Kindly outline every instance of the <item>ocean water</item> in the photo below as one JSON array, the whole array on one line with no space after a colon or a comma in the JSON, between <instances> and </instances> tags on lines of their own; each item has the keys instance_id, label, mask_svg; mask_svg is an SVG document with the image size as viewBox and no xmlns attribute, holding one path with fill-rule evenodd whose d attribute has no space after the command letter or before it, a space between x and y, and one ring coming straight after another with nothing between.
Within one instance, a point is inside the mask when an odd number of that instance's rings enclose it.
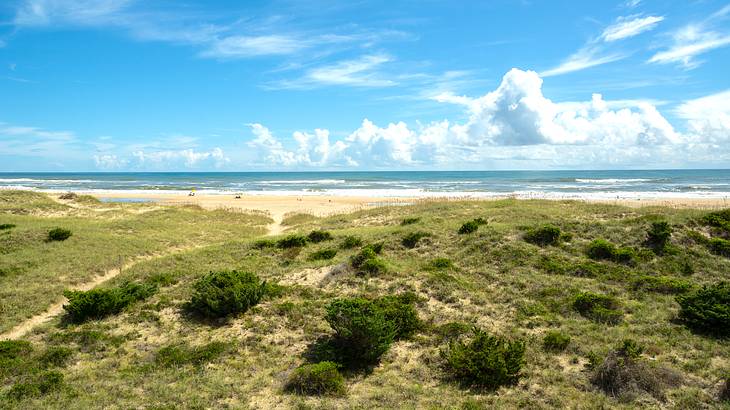
<instances>
[{"instance_id":1,"label":"ocean water","mask_svg":"<svg viewBox=\"0 0 730 410\"><path fill-rule=\"evenodd\" d=\"M68 191L101 195L105 193L122 191L130 194L150 192L185 194L192 190L202 193L227 195L240 193L246 195L328 195L390 197L497 197L503 196L565 198L724 198L730 196L730 170L621 170L617 171L436 171L368 172L202 172L198 173L178 172L152 173L0 173L0 189L23 189L56 192Z\"/></svg>"}]
</instances>

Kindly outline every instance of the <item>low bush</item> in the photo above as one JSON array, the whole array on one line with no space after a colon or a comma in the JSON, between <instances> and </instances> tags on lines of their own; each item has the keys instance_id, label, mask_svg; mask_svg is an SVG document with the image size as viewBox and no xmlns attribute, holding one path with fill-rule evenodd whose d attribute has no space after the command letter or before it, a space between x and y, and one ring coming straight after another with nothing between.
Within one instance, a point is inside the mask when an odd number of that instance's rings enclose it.
<instances>
[{"instance_id":1,"label":"low bush","mask_svg":"<svg viewBox=\"0 0 730 410\"><path fill-rule=\"evenodd\" d=\"M328 361L325 361L314 364L309 364L303 365L294 370L287 381L285 386L285 390L301 395L314 395L318 396L325 395L340 396L345 394L344 378L340 373L338 369L338 364Z\"/></svg>"},{"instance_id":2,"label":"low bush","mask_svg":"<svg viewBox=\"0 0 730 410\"><path fill-rule=\"evenodd\" d=\"M326 308L326 320L335 332L332 341L333 354L337 359L336 361L350 367L365 367L377 362L383 353L387 351L398 333L397 325L392 321L388 320L386 314L383 309L371 300L363 298L351 298L347 299L334 299Z\"/></svg>"},{"instance_id":3,"label":"low bush","mask_svg":"<svg viewBox=\"0 0 730 410\"><path fill-rule=\"evenodd\" d=\"M599 323L616 324L622 320L622 314L619 310L619 302L614 298L607 295L603 295L587 292L577 294L573 301L573 308L580 314L588 319Z\"/></svg>"},{"instance_id":4,"label":"low bush","mask_svg":"<svg viewBox=\"0 0 730 410\"><path fill-rule=\"evenodd\" d=\"M545 350L558 352L560 351L564 351L570 343L571 337L559 331L548 331L543 338L543 346Z\"/></svg>"},{"instance_id":5,"label":"low bush","mask_svg":"<svg viewBox=\"0 0 730 410\"><path fill-rule=\"evenodd\" d=\"M468 234L478 231L479 226L483 225L488 222L482 218L476 218L476 219L466 222L458 229L458 234Z\"/></svg>"},{"instance_id":6,"label":"low bush","mask_svg":"<svg viewBox=\"0 0 730 410\"><path fill-rule=\"evenodd\" d=\"M51 229L48 233L48 240L51 241L63 241L67 239L72 236L72 232L70 230L62 228L53 228L55 229Z\"/></svg>"},{"instance_id":7,"label":"low bush","mask_svg":"<svg viewBox=\"0 0 730 410\"><path fill-rule=\"evenodd\" d=\"M188 306L192 310L208 318L217 318L238 313L243 313L260 302L265 294L267 286L265 282L260 281L256 275L248 272L228 271L212 272L199 279L193 286L193 294Z\"/></svg>"},{"instance_id":8,"label":"low bush","mask_svg":"<svg viewBox=\"0 0 730 410\"><path fill-rule=\"evenodd\" d=\"M449 341L457 339L462 336L472 331L473 325L468 324L463 322L449 322L442 325L438 326L434 328L434 333L444 340Z\"/></svg>"},{"instance_id":9,"label":"low bush","mask_svg":"<svg viewBox=\"0 0 730 410\"><path fill-rule=\"evenodd\" d=\"M709 286L704 286L696 290L686 294L677 296L676 299L680 306L679 317L687 326L701 333L713 334L722 337L730 337L730 283L726 282L720 282Z\"/></svg>"},{"instance_id":10,"label":"low bush","mask_svg":"<svg viewBox=\"0 0 730 410\"><path fill-rule=\"evenodd\" d=\"M723 210L709 213L702 218L702 221L707 225L722 229L726 231L730 231L730 209Z\"/></svg>"},{"instance_id":11,"label":"low bush","mask_svg":"<svg viewBox=\"0 0 730 410\"><path fill-rule=\"evenodd\" d=\"M155 293L157 289L154 285L134 283L127 283L119 287L102 289L94 289L87 291L65 291L64 295L68 300L68 304L63 306L71 322L80 323L90 319L100 319L120 312L128 306L138 301L146 299Z\"/></svg>"},{"instance_id":12,"label":"low bush","mask_svg":"<svg viewBox=\"0 0 730 410\"><path fill-rule=\"evenodd\" d=\"M453 267L453 263L450 259L441 257L437 258L435 258L430 261L428 265L429 268L438 270L445 269L449 269Z\"/></svg>"},{"instance_id":13,"label":"low bush","mask_svg":"<svg viewBox=\"0 0 730 410\"><path fill-rule=\"evenodd\" d=\"M400 224L402 226L411 225L420 222L421 218L419 217L407 217L402 220Z\"/></svg>"},{"instance_id":14,"label":"low bush","mask_svg":"<svg viewBox=\"0 0 730 410\"><path fill-rule=\"evenodd\" d=\"M164 347L158 350L155 356L155 363L160 366L169 367L178 367L186 365L201 366L214 360L223 354L229 345L221 342L212 342L201 346L193 347L181 344L172 345Z\"/></svg>"},{"instance_id":15,"label":"low bush","mask_svg":"<svg viewBox=\"0 0 730 410\"><path fill-rule=\"evenodd\" d=\"M27 341L21 340L0 340L0 365L3 361L8 360L15 359L22 356L27 356L33 351L33 347L31 343Z\"/></svg>"},{"instance_id":16,"label":"low bush","mask_svg":"<svg viewBox=\"0 0 730 410\"><path fill-rule=\"evenodd\" d=\"M419 241L424 238L430 236L430 234L422 231L413 232L409 233L405 236L403 238L401 242L403 246L410 249L415 248Z\"/></svg>"},{"instance_id":17,"label":"low bush","mask_svg":"<svg viewBox=\"0 0 730 410\"><path fill-rule=\"evenodd\" d=\"M539 246L558 245L560 242L562 233L559 227L547 224L535 228L529 229L524 236L524 240L528 242Z\"/></svg>"},{"instance_id":18,"label":"low bush","mask_svg":"<svg viewBox=\"0 0 730 410\"><path fill-rule=\"evenodd\" d=\"M319 260L329 260L335 257L337 253L337 250L333 249L323 249L318 251L317 251L309 255L309 259L314 261Z\"/></svg>"},{"instance_id":19,"label":"low bush","mask_svg":"<svg viewBox=\"0 0 730 410\"><path fill-rule=\"evenodd\" d=\"M33 376L26 380L14 384L7 392L7 397L13 400L20 400L29 397L39 397L60 389L62 387L64 378L62 373L55 371L46 371Z\"/></svg>"},{"instance_id":20,"label":"low bush","mask_svg":"<svg viewBox=\"0 0 730 410\"><path fill-rule=\"evenodd\" d=\"M262 239L255 241L252 246L256 249L260 249L273 248L277 246L277 242L273 240L269 239Z\"/></svg>"},{"instance_id":21,"label":"low bush","mask_svg":"<svg viewBox=\"0 0 730 410\"><path fill-rule=\"evenodd\" d=\"M360 265L359 270L360 273L374 276L387 272L387 266L383 260L379 258L371 258L366 260Z\"/></svg>"},{"instance_id":22,"label":"low bush","mask_svg":"<svg viewBox=\"0 0 730 410\"><path fill-rule=\"evenodd\" d=\"M363 247L363 249L369 249L373 251L376 255L380 255L382 252L384 245L382 242L377 242L379 243L369 244Z\"/></svg>"},{"instance_id":23,"label":"low bush","mask_svg":"<svg viewBox=\"0 0 730 410\"><path fill-rule=\"evenodd\" d=\"M39 365L45 368L52 367L61 367L66 365L66 364L73 355L73 351L67 347L59 346L51 346L44 352L38 357L38 361Z\"/></svg>"},{"instance_id":24,"label":"low bush","mask_svg":"<svg viewBox=\"0 0 730 410\"><path fill-rule=\"evenodd\" d=\"M352 267L362 274L366 274L375 275L383 273L387 271L387 266L384 261L377 256L379 252L376 252L376 250L380 251L382 249L382 245L374 247L371 245L367 245L357 254L352 256L350 262Z\"/></svg>"},{"instance_id":25,"label":"low bush","mask_svg":"<svg viewBox=\"0 0 730 410\"><path fill-rule=\"evenodd\" d=\"M456 340L451 342L441 353L446 370L457 380L466 386L476 386L492 390L496 389L501 386L514 384L519 380L526 345L520 340L511 341L501 337L491 335L481 330L475 328L469 341Z\"/></svg>"},{"instance_id":26,"label":"low bush","mask_svg":"<svg viewBox=\"0 0 730 410\"><path fill-rule=\"evenodd\" d=\"M708 241L708 246L711 252L718 255L726 257L730 257L730 241L725 239L719 238L713 238Z\"/></svg>"},{"instance_id":27,"label":"low bush","mask_svg":"<svg viewBox=\"0 0 730 410\"><path fill-rule=\"evenodd\" d=\"M393 296L385 296L372 301L383 311L386 320L394 324L395 328L395 340L405 339L411 336L418 331L422 327L422 323L419 318L415 309L414 304L417 297L414 293L405 293L404 294Z\"/></svg>"},{"instance_id":28,"label":"low bush","mask_svg":"<svg viewBox=\"0 0 730 410\"><path fill-rule=\"evenodd\" d=\"M632 248L618 248L613 244L603 239L596 239L589 244L587 250L587 254L591 259L598 260L608 260L627 265L635 264L636 253Z\"/></svg>"},{"instance_id":29,"label":"low bush","mask_svg":"<svg viewBox=\"0 0 730 410\"><path fill-rule=\"evenodd\" d=\"M290 235L280 239L276 242L276 246L281 249L285 249L303 247L307 245L307 237L300 235Z\"/></svg>"},{"instance_id":30,"label":"low bush","mask_svg":"<svg viewBox=\"0 0 730 410\"><path fill-rule=\"evenodd\" d=\"M314 230L308 234L307 238L310 242L315 243L319 243L325 241L332 240L333 238L330 232L321 230Z\"/></svg>"},{"instance_id":31,"label":"low bush","mask_svg":"<svg viewBox=\"0 0 730 410\"><path fill-rule=\"evenodd\" d=\"M655 221L651 226L647 233L646 243L655 253L660 254L664 252L670 240L673 230L670 224L665 221Z\"/></svg>"},{"instance_id":32,"label":"low bush","mask_svg":"<svg viewBox=\"0 0 730 410\"><path fill-rule=\"evenodd\" d=\"M665 276L654 276L644 275L636 278L633 282L633 286L634 290L641 290L666 294L673 294L684 293L688 291L692 288L692 284L686 280Z\"/></svg>"},{"instance_id":33,"label":"low bush","mask_svg":"<svg viewBox=\"0 0 730 410\"><path fill-rule=\"evenodd\" d=\"M7 230L15 228L16 226L15 224L5 223L1 224L0 225L0 230Z\"/></svg>"},{"instance_id":34,"label":"low bush","mask_svg":"<svg viewBox=\"0 0 730 410\"><path fill-rule=\"evenodd\" d=\"M343 249L350 249L362 246L362 240L358 237L349 235L351 236L349 236L344 237L340 246Z\"/></svg>"}]
</instances>

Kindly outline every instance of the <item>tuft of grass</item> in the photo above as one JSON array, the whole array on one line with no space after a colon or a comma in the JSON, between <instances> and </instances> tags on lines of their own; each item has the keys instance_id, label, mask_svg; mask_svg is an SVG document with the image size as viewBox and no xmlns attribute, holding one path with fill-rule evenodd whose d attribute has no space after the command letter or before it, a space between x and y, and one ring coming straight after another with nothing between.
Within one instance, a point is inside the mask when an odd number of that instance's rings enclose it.
<instances>
[{"instance_id":1,"label":"tuft of grass","mask_svg":"<svg viewBox=\"0 0 730 410\"><path fill-rule=\"evenodd\" d=\"M452 261L448 258L442 257L438 257L440 258L435 258L430 261L429 260L428 266L430 269L437 270L441 270L453 268L454 265Z\"/></svg>"},{"instance_id":2,"label":"tuft of grass","mask_svg":"<svg viewBox=\"0 0 730 410\"><path fill-rule=\"evenodd\" d=\"M596 239L589 244L587 250L587 254L591 259L598 260L607 260L626 265L632 265L635 263L636 253L633 249L624 247L625 248L618 248L613 244L603 239Z\"/></svg>"},{"instance_id":3,"label":"tuft of grass","mask_svg":"<svg viewBox=\"0 0 730 410\"><path fill-rule=\"evenodd\" d=\"M415 224L419 222L420 222L421 218L419 217L407 217L402 220L400 224L401 226L405 226Z\"/></svg>"},{"instance_id":4,"label":"tuft of grass","mask_svg":"<svg viewBox=\"0 0 730 410\"><path fill-rule=\"evenodd\" d=\"M300 235L290 235L281 239L276 242L276 246L281 249L285 249L302 247L306 246L308 241L307 237Z\"/></svg>"},{"instance_id":5,"label":"tuft of grass","mask_svg":"<svg viewBox=\"0 0 730 410\"><path fill-rule=\"evenodd\" d=\"M573 300L573 308L584 317L596 322L614 325L619 323L622 319L622 313L619 309L619 304L618 300L611 296L598 294L587 292L583 292L576 295Z\"/></svg>"},{"instance_id":6,"label":"tuft of grass","mask_svg":"<svg viewBox=\"0 0 730 410\"><path fill-rule=\"evenodd\" d=\"M167 367L179 367L187 365L200 366L211 362L221 356L229 348L226 343L216 341L200 346L191 347L184 344L177 344L166 346L158 350L155 355L155 363L160 366Z\"/></svg>"},{"instance_id":7,"label":"tuft of grass","mask_svg":"<svg viewBox=\"0 0 730 410\"><path fill-rule=\"evenodd\" d=\"M252 243L253 248L262 250L263 249L272 248L277 247L277 241L270 239L259 239Z\"/></svg>"},{"instance_id":8,"label":"tuft of grass","mask_svg":"<svg viewBox=\"0 0 730 410\"><path fill-rule=\"evenodd\" d=\"M330 232L321 230L314 230L307 235L307 239L309 242L316 243L320 243L320 242L332 240L333 238Z\"/></svg>"},{"instance_id":9,"label":"tuft of grass","mask_svg":"<svg viewBox=\"0 0 730 410\"><path fill-rule=\"evenodd\" d=\"M48 241L64 241L72 236L72 232L70 230L63 228L54 228L49 231L47 236Z\"/></svg>"},{"instance_id":10,"label":"tuft of grass","mask_svg":"<svg viewBox=\"0 0 730 410\"><path fill-rule=\"evenodd\" d=\"M366 245L368 246L363 247L359 253L355 255L354 254L350 260L351 266L359 273L364 274L375 275L387 272L387 266L383 260L377 256L379 252L375 252L382 250L382 245L378 246Z\"/></svg>"},{"instance_id":11,"label":"tuft of grass","mask_svg":"<svg viewBox=\"0 0 730 410\"><path fill-rule=\"evenodd\" d=\"M57 371L47 371L34 376L27 380L13 384L6 394L9 399L17 401L25 398L40 397L50 393L61 389L64 379L63 374Z\"/></svg>"},{"instance_id":12,"label":"tuft of grass","mask_svg":"<svg viewBox=\"0 0 730 410\"><path fill-rule=\"evenodd\" d=\"M148 284L131 283L127 283L119 287L104 289L94 289L87 291L65 291L64 295L68 300L68 304L63 305L63 309L65 310L70 321L76 323L80 323L90 319L100 319L120 312L128 306L138 301L144 300L154 294L158 290L156 286Z\"/></svg>"},{"instance_id":13,"label":"tuft of grass","mask_svg":"<svg viewBox=\"0 0 730 410\"><path fill-rule=\"evenodd\" d=\"M310 254L308 259L313 261L320 260L329 260L335 257L337 253L337 249L324 249L317 251Z\"/></svg>"},{"instance_id":14,"label":"tuft of grass","mask_svg":"<svg viewBox=\"0 0 730 410\"><path fill-rule=\"evenodd\" d=\"M633 286L634 290L642 290L659 293L668 294L679 294L684 293L692 289L692 284L686 280L665 276L658 276L642 275L633 280Z\"/></svg>"},{"instance_id":15,"label":"tuft of grass","mask_svg":"<svg viewBox=\"0 0 730 410\"><path fill-rule=\"evenodd\" d=\"M548 351L559 352L563 351L570 345L571 337L559 331L548 331L543 338L543 345L544 349Z\"/></svg>"},{"instance_id":16,"label":"tuft of grass","mask_svg":"<svg viewBox=\"0 0 730 410\"><path fill-rule=\"evenodd\" d=\"M529 229L524 236L525 241L539 246L558 245L560 242L562 236L562 232L560 228L553 225L547 224L541 226Z\"/></svg>"},{"instance_id":17,"label":"tuft of grass","mask_svg":"<svg viewBox=\"0 0 730 410\"><path fill-rule=\"evenodd\" d=\"M486 220L482 218L477 218L470 221L465 222L458 230L458 234L470 234L477 231L481 225L487 224Z\"/></svg>"},{"instance_id":18,"label":"tuft of grass","mask_svg":"<svg viewBox=\"0 0 730 410\"><path fill-rule=\"evenodd\" d=\"M362 239L356 236L349 235L349 236L344 237L341 243L340 247L343 249L351 249L362 246Z\"/></svg>"},{"instance_id":19,"label":"tuft of grass","mask_svg":"<svg viewBox=\"0 0 730 410\"><path fill-rule=\"evenodd\" d=\"M415 248L420 240L426 237L428 237L431 235L429 233L421 231L416 231L418 232L413 232L406 234L403 238L401 242L404 247L411 249Z\"/></svg>"},{"instance_id":20,"label":"tuft of grass","mask_svg":"<svg viewBox=\"0 0 730 410\"><path fill-rule=\"evenodd\" d=\"M336 396L343 396L346 391L343 377L338 370L339 366L336 362L324 361L319 363L303 365L294 370L288 379L285 385L285 390L296 394L303 395L321 396L325 395Z\"/></svg>"}]
</instances>

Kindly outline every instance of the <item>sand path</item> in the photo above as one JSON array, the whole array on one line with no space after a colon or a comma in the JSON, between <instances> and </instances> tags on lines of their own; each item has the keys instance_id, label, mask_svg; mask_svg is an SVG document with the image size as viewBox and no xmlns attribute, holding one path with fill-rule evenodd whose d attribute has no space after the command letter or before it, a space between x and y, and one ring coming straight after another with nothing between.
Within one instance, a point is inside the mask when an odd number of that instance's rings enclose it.
<instances>
[{"instance_id":1,"label":"sand path","mask_svg":"<svg viewBox=\"0 0 730 410\"><path fill-rule=\"evenodd\" d=\"M141 262L168 256L195 249L200 248L201 244L192 246L173 248L165 252L143 256L136 258L132 261L125 264L121 267L110 269L106 271L101 275L96 277L92 280L76 287L72 288L72 290L88 291L112 279L128 269ZM27 334L34 328L51 320L63 312L63 306L67 301L64 296L59 301L54 303L43 312L25 321L8 331L0 335L0 340L8 340L20 338Z\"/></svg>"}]
</instances>

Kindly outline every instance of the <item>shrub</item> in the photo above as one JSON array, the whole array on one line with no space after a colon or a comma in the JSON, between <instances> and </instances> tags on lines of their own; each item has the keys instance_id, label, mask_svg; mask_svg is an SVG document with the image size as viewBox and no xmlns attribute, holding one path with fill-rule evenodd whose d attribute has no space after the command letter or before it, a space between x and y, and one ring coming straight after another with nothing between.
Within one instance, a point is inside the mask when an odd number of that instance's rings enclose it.
<instances>
[{"instance_id":1,"label":"shrub","mask_svg":"<svg viewBox=\"0 0 730 410\"><path fill-rule=\"evenodd\" d=\"M479 227L479 224L475 221L470 221L466 222L458 229L458 234L469 234L477 231Z\"/></svg>"},{"instance_id":2,"label":"shrub","mask_svg":"<svg viewBox=\"0 0 730 410\"><path fill-rule=\"evenodd\" d=\"M709 213L702 218L703 222L708 225L730 231L730 209L725 209L725 210L713 212Z\"/></svg>"},{"instance_id":3,"label":"shrub","mask_svg":"<svg viewBox=\"0 0 730 410\"><path fill-rule=\"evenodd\" d=\"M653 222L647 233L647 245L656 253L661 253L665 250L673 231L671 225L665 221Z\"/></svg>"},{"instance_id":4,"label":"shrub","mask_svg":"<svg viewBox=\"0 0 730 410\"><path fill-rule=\"evenodd\" d=\"M188 365L200 366L214 360L225 352L227 348L227 344L220 342L212 342L201 346L191 347L179 344L167 346L159 349L155 356L155 363L161 366L170 367L178 367Z\"/></svg>"},{"instance_id":5,"label":"shrub","mask_svg":"<svg viewBox=\"0 0 730 410\"><path fill-rule=\"evenodd\" d=\"M387 271L387 267L381 259L377 257L378 252L376 250L382 250L382 245L374 248L372 245L364 246L360 252L351 258L351 266L361 273L374 275L386 272Z\"/></svg>"},{"instance_id":6,"label":"shrub","mask_svg":"<svg viewBox=\"0 0 730 410\"><path fill-rule=\"evenodd\" d=\"M422 231L416 231L418 232L413 232L406 235L402 240L402 245L405 247L410 249L415 248L418 243L422 238L430 236L430 234Z\"/></svg>"},{"instance_id":7,"label":"shrub","mask_svg":"<svg viewBox=\"0 0 730 410\"><path fill-rule=\"evenodd\" d=\"M147 284L127 283L119 287L104 289L94 289L87 291L65 291L64 296L68 299L69 303L63 306L69 318L72 322L79 323L91 319L100 319L120 312L125 308L135 302L146 299L156 292L156 286Z\"/></svg>"},{"instance_id":8,"label":"shrub","mask_svg":"<svg viewBox=\"0 0 730 410\"><path fill-rule=\"evenodd\" d=\"M570 336L558 331L549 331L543 338L543 346L545 350L552 351L564 351L570 343L571 339Z\"/></svg>"},{"instance_id":9,"label":"shrub","mask_svg":"<svg viewBox=\"0 0 730 410\"><path fill-rule=\"evenodd\" d=\"M285 249L292 248L302 247L306 246L307 242L307 237L300 235L290 235L281 239L276 242L276 246L281 249Z\"/></svg>"},{"instance_id":10,"label":"shrub","mask_svg":"<svg viewBox=\"0 0 730 410\"><path fill-rule=\"evenodd\" d=\"M258 240L253 243L253 247L256 249L261 249L272 248L277 246L277 242L273 240L269 239L261 239L259 240Z\"/></svg>"},{"instance_id":11,"label":"shrub","mask_svg":"<svg viewBox=\"0 0 730 410\"><path fill-rule=\"evenodd\" d=\"M311 254L309 257L310 260L327 260L331 259L335 257L337 253L337 250L333 249L322 249Z\"/></svg>"},{"instance_id":12,"label":"shrub","mask_svg":"<svg viewBox=\"0 0 730 410\"><path fill-rule=\"evenodd\" d=\"M524 240L530 243L540 246L557 245L560 241L562 233L559 227L552 225L544 225L539 227L533 228L527 231L524 237Z\"/></svg>"},{"instance_id":13,"label":"shrub","mask_svg":"<svg viewBox=\"0 0 730 410\"><path fill-rule=\"evenodd\" d=\"M338 370L338 364L328 361L324 361L314 364L309 364L298 367L290 376L285 386L285 390L301 395L330 395L337 396L344 395L345 391L344 379Z\"/></svg>"},{"instance_id":14,"label":"shrub","mask_svg":"<svg viewBox=\"0 0 730 410\"><path fill-rule=\"evenodd\" d=\"M255 274L247 272L229 271L212 272L199 279L193 286L194 291L188 306L194 311L208 318L216 318L238 313L242 313L259 303L265 293L266 287L266 282L261 282Z\"/></svg>"},{"instance_id":15,"label":"shrub","mask_svg":"<svg viewBox=\"0 0 730 410\"><path fill-rule=\"evenodd\" d=\"M402 220L400 224L402 226L411 225L420 222L421 218L419 217L407 217Z\"/></svg>"},{"instance_id":16,"label":"shrub","mask_svg":"<svg viewBox=\"0 0 730 410\"><path fill-rule=\"evenodd\" d=\"M348 299L335 299L326 308L326 320L335 332L332 343L338 362L353 367L363 367L377 362L382 354L388 350L398 332L396 324L388 320L382 308L372 301L364 298L352 298Z\"/></svg>"},{"instance_id":17,"label":"shrub","mask_svg":"<svg viewBox=\"0 0 730 410\"><path fill-rule=\"evenodd\" d=\"M436 258L431 260L428 265L430 268L439 270L442 269L449 269L453 267L453 263L450 259L441 257L440 258Z\"/></svg>"},{"instance_id":18,"label":"shrub","mask_svg":"<svg viewBox=\"0 0 730 410\"><path fill-rule=\"evenodd\" d=\"M315 230L311 232L310 232L307 237L308 240L313 243L317 243L325 241L332 240L333 238L330 232L321 230Z\"/></svg>"},{"instance_id":19,"label":"shrub","mask_svg":"<svg viewBox=\"0 0 730 410\"><path fill-rule=\"evenodd\" d=\"M394 324L396 333L394 337L396 340L408 338L421 328L422 324L414 307L414 303L417 297L414 293L407 293L395 296L384 296L373 301L383 311L386 320Z\"/></svg>"},{"instance_id":20,"label":"shrub","mask_svg":"<svg viewBox=\"0 0 730 410\"><path fill-rule=\"evenodd\" d=\"M613 258L614 262L626 265L634 265L636 257L636 253L633 249L629 248L620 248L615 251Z\"/></svg>"},{"instance_id":21,"label":"shrub","mask_svg":"<svg viewBox=\"0 0 730 410\"><path fill-rule=\"evenodd\" d=\"M353 236L346 236L343 240L340 246L343 249L351 249L357 247L362 246L362 241L359 237Z\"/></svg>"},{"instance_id":22,"label":"shrub","mask_svg":"<svg viewBox=\"0 0 730 410\"><path fill-rule=\"evenodd\" d=\"M720 282L713 285L703 287L684 295L677 296L676 299L680 306L679 317L687 326L699 332L713 334L722 337L726 337L730 336L730 283L726 282Z\"/></svg>"},{"instance_id":23,"label":"shrub","mask_svg":"<svg viewBox=\"0 0 730 410\"><path fill-rule=\"evenodd\" d=\"M618 324L622 319L622 313L618 310L619 304L617 300L611 296L596 294L587 292L577 294L573 301L573 306L575 310L585 317L596 322L610 324Z\"/></svg>"},{"instance_id":24,"label":"shrub","mask_svg":"<svg viewBox=\"0 0 730 410\"><path fill-rule=\"evenodd\" d=\"M381 241L377 243L371 244L366 245L363 249L368 249L372 250L375 254L380 255L382 252L384 245Z\"/></svg>"},{"instance_id":25,"label":"shrub","mask_svg":"<svg viewBox=\"0 0 730 410\"><path fill-rule=\"evenodd\" d=\"M377 257L377 255L371 248L365 247L360 252L356 254L351 257L351 266L356 269L359 269L366 261Z\"/></svg>"},{"instance_id":26,"label":"shrub","mask_svg":"<svg viewBox=\"0 0 730 410\"><path fill-rule=\"evenodd\" d=\"M525 343L520 340L511 341L500 337L494 336L475 328L472 337L468 342L460 341L452 341L447 348L441 351L441 355L445 362L446 369L456 379L465 385L482 387L489 389L496 389L501 386L513 384L518 381L525 351Z\"/></svg>"},{"instance_id":27,"label":"shrub","mask_svg":"<svg viewBox=\"0 0 730 410\"><path fill-rule=\"evenodd\" d=\"M463 335L467 334L473 329L473 325L468 324L463 322L448 322L435 328L434 332L443 339L448 341L456 339Z\"/></svg>"},{"instance_id":28,"label":"shrub","mask_svg":"<svg viewBox=\"0 0 730 410\"><path fill-rule=\"evenodd\" d=\"M383 260L379 258L372 258L364 261L360 266L359 271L364 274L372 275L376 275L384 273L387 271L387 266Z\"/></svg>"},{"instance_id":29,"label":"shrub","mask_svg":"<svg viewBox=\"0 0 730 410\"><path fill-rule=\"evenodd\" d=\"M0 340L0 363L6 360L14 359L23 356L27 356L32 352L33 348L31 343L27 341L21 340Z\"/></svg>"},{"instance_id":30,"label":"shrub","mask_svg":"<svg viewBox=\"0 0 730 410\"><path fill-rule=\"evenodd\" d=\"M66 364L73 354L72 350L66 347L58 346L52 346L47 349L38 359L39 364L45 367L60 367Z\"/></svg>"},{"instance_id":31,"label":"shrub","mask_svg":"<svg viewBox=\"0 0 730 410\"><path fill-rule=\"evenodd\" d=\"M633 284L634 290L643 290L660 293L669 294L685 293L692 288L692 284L688 281L666 276L655 276L643 275L645 276L640 276L634 280Z\"/></svg>"},{"instance_id":32,"label":"shrub","mask_svg":"<svg viewBox=\"0 0 730 410\"><path fill-rule=\"evenodd\" d=\"M72 232L70 230L62 228L54 228L48 232L48 240L51 241L63 241L67 239L72 236Z\"/></svg>"},{"instance_id":33,"label":"shrub","mask_svg":"<svg viewBox=\"0 0 730 410\"><path fill-rule=\"evenodd\" d=\"M721 256L730 257L730 241L725 239L719 238L713 238L708 241L708 246L711 252Z\"/></svg>"},{"instance_id":34,"label":"shrub","mask_svg":"<svg viewBox=\"0 0 730 410\"><path fill-rule=\"evenodd\" d=\"M15 228L16 226L15 224L5 223L4 224L0 224L0 230L7 230Z\"/></svg>"},{"instance_id":35,"label":"shrub","mask_svg":"<svg viewBox=\"0 0 730 410\"><path fill-rule=\"evenodd\" d=\"M590 243L587 250L587 254L591 259L598 260L610 260L614 262L628 265L634 263L636 254L631 248L618 248L613 244L603 239L596 239Z\"/></svg>"},{"instance_id":36,"label":"shrub","mask_svg":"<svg viewBox=\"0 0 730 410\"><path fill-rule=\"evenodd\" d=\"M7 395L10 399L19 400L28 397L36 397L44 395L57 390L63 385L63 374L57 371L49 371L38 374L30 380L16 383L8 390Z\"/></svg>"}]
</instances>

